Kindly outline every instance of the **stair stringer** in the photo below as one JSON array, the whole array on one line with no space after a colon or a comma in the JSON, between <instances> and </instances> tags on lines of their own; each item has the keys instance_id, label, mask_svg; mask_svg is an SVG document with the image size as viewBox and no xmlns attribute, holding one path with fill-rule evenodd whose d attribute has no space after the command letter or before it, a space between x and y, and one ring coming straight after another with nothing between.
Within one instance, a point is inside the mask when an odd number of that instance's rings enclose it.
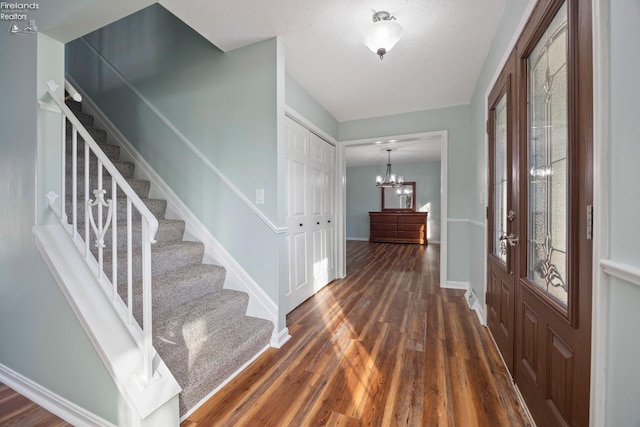
<instances>
[{"instance_id":1,"label":"stair stringer","mask_svg":"<svg viewBox=\"0 0 640 427\"><path fill-rule=\"evenodd\" d=\"M83 105L94 117L94 121L107 131L107 142L115 145L119 145L121 149L120 158L135 164L135 177L152 182L150 197L159 198L167 200L167 208L165 219L182 219L185 223L185 231L184 240L201 241L205 246L204 263L223 265L227 271L224 288L245 292L250 296L246 314L271 321L275 327L269 344L275 348L279 348L291 338L286 327L278 331L280 307L275 303L192 212L119 130L75 82L71 76L65 76L83 97Z\"/></svg>"},{"instance_id":2,"label":"stair stringer","mask_svg":"<svg viewBox=\"0 0 640 427\"><path fill-rule=\"evenodd\" d=\"M104 284L96 278L79 250L83 250L82 242L73 240L61 225L34 226L35 244L69 304L113 380L126 407L126 414L120 413L118 424L143 427L150 426L176 426L179 422L178 396L181 388L161 358L156 354L153 362L156 367L156 375L148 384L142 384L138 378L138 373L142 372L143 359L139 348L106 295Z\"/></svg>"}]
</instances>

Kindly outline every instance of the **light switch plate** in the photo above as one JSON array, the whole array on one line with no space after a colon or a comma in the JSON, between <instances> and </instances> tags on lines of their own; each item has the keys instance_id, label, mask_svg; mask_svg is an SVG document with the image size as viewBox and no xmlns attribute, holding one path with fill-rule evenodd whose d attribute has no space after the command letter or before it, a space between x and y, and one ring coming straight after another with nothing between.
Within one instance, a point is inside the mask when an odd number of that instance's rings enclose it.
<instances>
[{"instance_id":1,"label":"light switch plate","mask_svg":"<svg viewBox=\"0 0 640 427\"><path fill-rule=\"evenodd\" d=\"M263 205L264 203L264 189L256 189L256 198L255 203L258 205Z\"/></svg>"}]
</instances>

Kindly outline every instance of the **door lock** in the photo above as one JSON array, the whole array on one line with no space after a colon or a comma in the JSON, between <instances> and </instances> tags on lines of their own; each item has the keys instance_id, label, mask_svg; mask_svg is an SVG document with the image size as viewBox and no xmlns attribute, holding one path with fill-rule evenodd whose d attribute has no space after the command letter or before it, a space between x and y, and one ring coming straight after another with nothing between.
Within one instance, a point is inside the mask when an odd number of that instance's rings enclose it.
<instances>
[{"instance_id":1,"label":"door lock","mask_svg":"<svg viewBox=\"0 0 640 427\"><path fill-rule=\"evenodd\" d=\"M513 210L509 210L507 217L507 218L509 221L513 221L515 217L515 212Z\"/></svg>"}]
</instances>

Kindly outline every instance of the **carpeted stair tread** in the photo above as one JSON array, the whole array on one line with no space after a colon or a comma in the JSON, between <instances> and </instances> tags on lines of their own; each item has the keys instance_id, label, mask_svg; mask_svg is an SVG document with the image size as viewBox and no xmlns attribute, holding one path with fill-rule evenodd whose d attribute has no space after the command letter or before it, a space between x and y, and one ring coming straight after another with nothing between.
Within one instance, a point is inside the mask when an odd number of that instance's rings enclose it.
<instances>
[{"instance_id":1,"label":"carpeted stair tread","mask_svg":"<svg viewBox=\"0 0 640 427\"><path fill-rule=\"evenodd\" d=\"M160 199L149 199L150 181L135 179L135 164L120 160L120 146L107 144L107 132L93 127L96 122L91 114L82 113L82 104L69 99L65 102L96 141L101 149L131 186L158 221L159 225L155 244L151 245L153 332L153 345L183 389L179 399L179 408L182 416L269 344L274 326L270 321L246 316L249 297L246 293L223 288L226 275L225 267L202 263L205 248L201 242L184 241L185 221L165 219L168 201ZM113 274L112 263L117 262L117 291L127 304L127 200L120 188L117 195L115 213L117 221L118 244L117 259L113 260L111 230L106 233L103 254L103 268L108 278ZM84 236L85 211L84 188L84 170L85 142L78 134L76 154L72 146L72 126L67 122L65 210L71 222L71 166L74 156L77 160L79 181L77 185L77 218L80 234ZM134 316L141 325L143 299L142 295L141 215L132 205L132 306ZM90 190L95 189L97 182L97 156L89 154ZM103 176L103 187L107 192L105 200L110 199L112 178L104 169ZM94 248L95 235L91 229L90 246L97 260L98 250ZM97 207L91 211L97 221ZM91 190L88 198L95 199ZM103 220L108 212L103 209Z\"/></svg>"},{"instance_id":2,"label":"carpeted stair tread","mask_svg":"<svg viewBox=\"0 0 640 427\"><path fill-rule=\"evenodd\" d=\"M123 161L112 159L112 162L116 168L124 178L134 178L135 164L131 162ZM90 156L89 169L89 175L94 177L97 176L98 164L97 157L93 156ZM84 158L79 158L77 164L78 179L84 179L85 165ZM71 176L72 161L70 153L67 159L66 159L67 175ZM110 177L111 175L103 165L103 177Z\"/></svg>"},{"instance_id":3,"label":"carpeted stair tread","mask_svg":"<svg viewBox=\"0 0 640 427\"><path fill-rule=\"evenodd\" d=\"M180 241L182 241L186 224L181 220L164 220L158 220L158 230L155 237L157 244ZM127 227L126 220L119 220L117 223L117 248L120 250L127 248ZM141 221L132 222L132 248L136 248L141 246L142 229L142 225ZM105 236L104 240L105 248L111 251L112 247L112 232L111 225ZM94 244L96 237L92 230L90 234L90 248L96 255L97 251ZM82 234L84 230L84 224L80 223L79 230ZM102 217L106 220L106 215Z\"/></svg>"},{"instance_id":4,"label":"carpeted stair tread","mask_svg":"<svg viewBox=\"0 0 640 427\"><path fill-rule=\"evenodd\" d=\"M150 190L150 182L147 180L132 178L126 178L127 182L141 199L147 198ZM103 176L102 188L106 190L105 201L111 198L111 193L112 183L111 176L105 179ZM96 176L90 176L89 189L89 198L93 200L94 198L93 190L97 189L98 180ZM65 181L66 197L70 199L73 189L71 176L67 176ZM85 181L82 179L77 182L77 197L83 197L84 195ZM117 198L124 198L125 194L121 187L118 186Z\"/></svg>"},{"instance_id":5,"label":"carpeted stair tread","mask_svg":"<svg viewBox=\"0 0 640 427\"><path fill-rule=\"evenodd\" d=\"M92 115L88 114L78 111L74 111L75 113L76 118L86 127L84 128L93 127L94 123L94 118ZM70 132L69 131L72 126L72 125L69 120L66 123L67 128L67 132Z\"/></svg>"},{"instance_id":6,"label":"carpeted stair tread","mask_svg":"<svg viewBox=\"0 0 640 427\"><path fill-rule=\"evenodd\" d=\"M180 413L183 414L198 403L225 380L269 344L273 328L273 323L266 320L248 316L243 316L234 323L207 336L203 336L197 345L199 350L196 357L189 356L186 376L184 373L185 363L180 361L179 367L170 362L166 364L170 369L175 370L174 376L183 389L179 399Z\"/></svg>"},{"instance_id":7,"label":"carpeted stair tread","mask_svg":"<svg viewBox=\"0 0 640 427\"><path fill-rule=\"evenodd\" d=\"M120 154L120 147L116 145L103 143L98 142L98 146L110 160L119 160ZM85 149L84 142L80 137L77 142L77 151L76 155L79 163L84 161ZM65 146L66 161L69 163L71 162L73 147L71 139L68 139ZM90 152L90 162L92 157L96 156Z\"/></svg>"},{"instance_id":8,"label":"carpeted stair tread","mask_svg":"<svg viewBox=\"0 0 640 427\"><path fill-rule=\"evenodd\" d=\"M67 99L66 98L65 103L69 108L71 110L75 112L81 112L82 110L82 106L81 102L78 102L72 99Z\"/></svg>"},{"instance_id":9,"label":"carpeted stair tread","mask_svg":"<svg viewBox=\"0 0 640 427\"><path fill-rule=\"evenodd\" d=\"M171 270L198 263L201 263L204 253L204 245L200 242L181 241L177 242L160 243L152 245L151 255L152 275L164 273ZM118 283L126 283L127 275L126 263L127 255L126 251L118 251L118 275L117 279ZM132 266L132 272L133 280L141 279L141 273L142 257L140 248L133 249ZM111 279L112 269L112 252L108 250L104 250L104 270Z\"/></svg>"},{"instance_id":10,"label":"carpeted stair tread","mask_svg":"<svg viewBox=\"0 0 640 427\"><path fill-rule=\"evenodd\" d=\"M85 126L85 128L95 141L100 144L106 144L107 140L107 133L105 130L96 128L90 127ZM72 132L73 126L67 126L66 131L67 141L71 143L72 137ZM84 138L78 132L78 142L84 142Z\"/></svg>"},{"instance_id":11,"label":"carpeted stair tread","mask_svg":"<svg viewBox=\"0 0 640 427\"><path fill-rule=\"evenodd\" d=\"M197 351L197 347L201 341L203 336L212 334L229 325L235 323L245 314L248 302L248 295L243 292L227 289L223 289L191 300L167 310L154 310L154 334L158 347L155 349L171 358L169 349L174 345L167 345L167 342L181 342L191 351Z\"/></svg>"},{"instance_id":12,"label":"carpeted stair tread","mask_svg":"<svg viewBox=\"0 0 640 427\"><path fill-rule=\"evenodd\" d=\"M152 276L152 306L154 311L161 312L188 302L192 300L196 300L208 294L222 289L226 274L226 269L222 266L207 264L194 264ZM134 308L140 306L142 301L141 282L137 281L133 286L133 296Z\"/></svg>"},{"instance_id":13,"label":"carpeted stair tread","mask_svg":"<svg viewBox=\"0 0 640 427\"><path fill-rule=\"evenodd\" d=\"M141 198L142 201L152 214L158 219L164 218L166 213L167 201L163 199L153 199ZM126 220L126 207L127 199L123 197L118 197L116 200L116 212L118 220ZM82 208L84 201L83 195L78 198L78 222L83 224L84 218L84 209ZM132 221L140 222L141 215L132 204ZM71 212L72 208L71 203L71 199L67 197L66 204L66 211L70 222L71 220ZM94 208L94 220L97 220L97 212Z\"/></svg>"}]
</instances>

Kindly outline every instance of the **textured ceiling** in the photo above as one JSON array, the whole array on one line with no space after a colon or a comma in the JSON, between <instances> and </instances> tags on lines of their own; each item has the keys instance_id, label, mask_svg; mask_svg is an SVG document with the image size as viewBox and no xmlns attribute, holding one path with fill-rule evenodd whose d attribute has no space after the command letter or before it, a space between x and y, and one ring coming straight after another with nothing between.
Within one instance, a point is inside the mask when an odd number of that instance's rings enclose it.
<instances>
[{"instance_id":1,"label":"textured ceiling","mask_svg":"<svg viewBox=\"0 0 640 427\"><path fill-rule=\"evenodd\" d=\"M373 117L466 104L470 102L481 69L507 0L388 0L384 1L340 0L162 0L161 4L222 50L228 51L276 36L285 43L286 72L340 122ZM372 9L390 11L404 29L403 37L382 61L362 43L362 34L371 21Z\"/></svg>"}]
</instances>

